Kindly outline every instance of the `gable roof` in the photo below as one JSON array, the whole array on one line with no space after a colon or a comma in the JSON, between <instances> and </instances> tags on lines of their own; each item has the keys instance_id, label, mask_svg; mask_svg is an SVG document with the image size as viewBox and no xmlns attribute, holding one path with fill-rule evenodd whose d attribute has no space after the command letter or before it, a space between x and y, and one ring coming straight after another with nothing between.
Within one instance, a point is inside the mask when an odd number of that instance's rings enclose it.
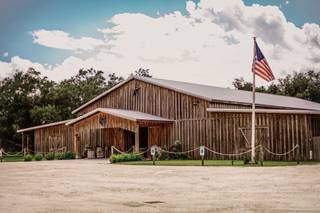
<instances>
[{"instance_id":1,"label":"gable roof","mask_svg":"<svg viewBox=\"0 0 320 213\"><path fill-rule=\"evenodd\" d=\"M218 102L236 104L247 105L251 105L252 101L252 92L212 86L170 80L151 78L135 76L131 76L126 80L96 97L72 112L75 113L92 103L103 97L114 90L120 87L131 80L135 79L169 89L185 94L200 98L209 101L214 102ZM320 110L320 104L318 103L305 100L299 98L284 96L270 94L260 93L256 92L256 105L260 106L276 108L299 109L314 110Z\"/></svg>"},{"instance_id":2,"label":"gable roof","mask_svg":"<svg viewBox=\"0 0 320 213\"><path fill-rule=\"evenodd\" d=\"M144 121L163 122L173 122L173 120L171 120L157 116L150 114L137 111L129 110L118 109L108 108L98 108L94 110L93 110L66 123L66 125L70 125L78 122L99 112L100 112L112 115L118 117L133 121Z\"/></svg>"}]
</instances>

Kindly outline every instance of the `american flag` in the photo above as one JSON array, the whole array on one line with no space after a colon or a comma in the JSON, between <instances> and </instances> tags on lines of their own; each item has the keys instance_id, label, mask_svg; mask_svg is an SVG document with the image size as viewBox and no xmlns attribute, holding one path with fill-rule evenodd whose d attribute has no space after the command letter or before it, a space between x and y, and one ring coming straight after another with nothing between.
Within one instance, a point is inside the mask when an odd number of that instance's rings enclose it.
<instances>
[{"instance_id":1,"label":"american flag","mask_svg":"<svg viewBox=\"0 0 320 213\"><path fill-rule=\"evenodd\" d=\"M269 82L275 79L275 78L269 65L266 59L260 49L255 39L254 40L254 57L252 67L252 72L253 72L260 77L268 82Z\"/></svg>"}]
</instances>

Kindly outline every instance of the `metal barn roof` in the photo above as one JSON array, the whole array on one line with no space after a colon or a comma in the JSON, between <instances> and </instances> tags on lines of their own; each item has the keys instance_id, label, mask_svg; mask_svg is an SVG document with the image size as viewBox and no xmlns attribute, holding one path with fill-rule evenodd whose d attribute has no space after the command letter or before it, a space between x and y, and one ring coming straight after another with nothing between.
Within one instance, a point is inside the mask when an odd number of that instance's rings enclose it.
<instances>
[{"instance_id":1,"label":"metal barn roof","mask_svg":"<svg viewBox=\"0 0 320 213\"><path fill-rule=\"evenodd\" d=\"M308 110L286 109L259 109L261 108L255 109L256 114L257 113L262 113L281 114L312 114L319 115L320 113L320 111L312 110ZM252 109L251 108L247 109L243 109L217 108L207 108L206 110L207 112L224 113L252 113Z\"/></svg>"},{"instance_id":2,"label":"metal barn roof","mask_svg":"<svg viewBox=\"0 0 320 213\"><path fill-rule=\"evenodd\" d=\"M21 129L17 130L18 133L25 132L38 129L49 127L59 125L64 124L72 120L73 119L68 119L70 120L66 120L52 123L41 125L31 127L23 129Z\"/></svg>"},{"instance_id":3,"label":"metal barn roof","mask_svg":"<svg viewBox=\"0 0 320 213\"><path fill-rule=\"evenodd\" d=\"M123 118L128 120L137 121L145 121L164 122L173 122L173 121L168 119L153 115L137 111L129 110L118 109L108 108L98 108L94 110L93 110L66 123L66 125L70 125L79 122L79 121L91 116L92 115L97 113L100 112L112 115L118 117Z\"/></svg>"},{"instance_id":4,"label":"metal barn roof","mask_svg":"<svg viewBox=\"0 0 320 213\"><path fill-rule=\"evenodd\" d=\"M127 80L122 82L114 87L101 94L80 107L72 112L75 113L92 103L131 80L135 79L139 80L162 87L166 88L189 95L194 96L206 100L214 102L230 103L235 104L251 105L252 101L252 92L212 86L178 81L134 76L130 76ZM305 100L298 98L270 94L260 93L256 92L256 105L261 106L275 108L299 109L312 110L320 110L320 104L318 103Z\"/></svg>"}]
</instances>

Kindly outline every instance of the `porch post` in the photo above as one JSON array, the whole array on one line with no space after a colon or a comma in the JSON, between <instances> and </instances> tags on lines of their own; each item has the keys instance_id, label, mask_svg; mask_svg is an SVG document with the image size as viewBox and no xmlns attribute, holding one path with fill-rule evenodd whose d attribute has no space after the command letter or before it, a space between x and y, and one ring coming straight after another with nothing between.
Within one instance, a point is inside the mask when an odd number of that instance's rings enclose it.
<instances>
[{"instance_id":1,"label":"porch post","mask_svg":"<svg viewBox=\"0 0 320 213\"><path fill-rule=\"evenodd\" d=\"M24 133L22 133L22 140L21 144L22 150L22 154L24 151Z\"/></svg>"},{"instance_id":2,"label":"porch post","mask_svg":"<svg viewBox=\"0 0 320 213\"><path fill-rule=\"evenodd\" d=\"M139 152L139 140L140 142L139 135L139 125L136 125L135 130L135 147L134 145L135 152Z\"/></svg>"},{"instance_id":3,"label":"porch post","mask_svg":"<svg viewBox=\"0 0 320 213\"><path fill-rule=\"evenodd\" d=\"M76 156L74 157L77 159L81 158L80 157L77 146L77 141L78 143L77 139L78 133L77 134L76 129L73 125L73 152L74 152Z\"/></svg>"}]
</instances>

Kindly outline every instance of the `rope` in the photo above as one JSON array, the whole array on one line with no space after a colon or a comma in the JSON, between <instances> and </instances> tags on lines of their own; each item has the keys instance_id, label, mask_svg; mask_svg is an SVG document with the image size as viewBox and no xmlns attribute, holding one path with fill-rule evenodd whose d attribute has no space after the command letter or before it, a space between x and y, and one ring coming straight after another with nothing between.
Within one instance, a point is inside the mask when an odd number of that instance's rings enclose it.
<instances>
[{"instance_id":1,"label":"rope","mask_svg":"<svg viewBox=\"0 0 320 213\"><path fill-rule=\"evenodd\" d=\"M19 152L15 154L10 154L6 152L2 152L4 153L4 156L12 157L17 156L22 156L22 152Z\"/></svg>"},{"instance_id":2,"label":"rope","mask_svg":"<svg viewBox=\"0 0 320 213\"><path fill-rule=\"evenodd\" d=\"M127 154L131 152L132 151L133 151L134 146L133 146L128 150L124 152L118 149L114 146L111 147L121 154Z\"/></svg>"},{"instance_id":3,"label":"rope","mask_svg":"<svg viewBox=\"0 0 320 213\"><path fill-rule=\"evenodd\" d=\"M284 153L275 153L271 151L265 147L263 147L267 152L273 155L279 156L283 156L288 154L292 152L300 146L298 144L295 146L290 150Z\"/></svg>"},{"instance_id":4,"label":"rope","mask_svg":"<svg viewBox=\"0 0 320 213\"><path fill-rule=\"evenodd\" d=\"M231 153L233 154L226 153L222 153L212 150L207 147L205 147L206 150L215 154L223 156L240 156L244 154L250 153L252 150L252 149L246 151L241 153ZM255 147L257 148L261 145L257 146Z\"/></svg>"},{"instance_id":5,"label":"rope","mask_svg":"<svg viewBox=\"0 0 320 213\"><path fill-rule=\"evenodd\" d=\"M150 149L149 147L148 149L142 152L138 153L133 153L136 154L141 155L147 153Z\"/></svg>"},{"instance_id":6,"label":"rope","mask_svg":"<svg viewBox=\"0 0 320 213\"><path fill-rule=\"evenodd\" d=\"M124 152L118 149L114 146L112 146L112 150L113 149L120 153L121 154L127 154L127 152Z\"/></svg>"},{"instance_id":7,"label":"rope","mask_svg":"<svg viewBox=\"0 0 320 213\"><path fill-rule=\"evenodd\" d=\"M198 147L194 149L182 152L174 152L163 150L160 146L159 148L161 151L162 152L170 154L186 154L197 150L201 148L199 147Z\"/></svg>"}]
</instances>

